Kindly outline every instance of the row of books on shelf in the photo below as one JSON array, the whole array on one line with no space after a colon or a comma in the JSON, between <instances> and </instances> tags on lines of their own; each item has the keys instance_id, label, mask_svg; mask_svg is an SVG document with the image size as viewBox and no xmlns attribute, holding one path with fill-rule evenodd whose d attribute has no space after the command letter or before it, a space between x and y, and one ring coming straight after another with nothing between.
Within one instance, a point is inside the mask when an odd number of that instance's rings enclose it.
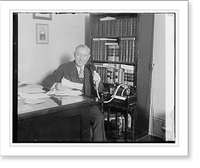
<instances>
[{"instance_id":1,"label":"row of books on shelf","mask_svg":"<svg viewBox=\"0 0 200 168\"><path fill-rule=\"evenodd\" d=\"M102 81L105 83L109 83L113 84L114 83L118 83L122 84L129 85L133 86L134 84L134 66L121 64L113 64L99 63L95 63L95 65L97 69L97 71L101 77Z\"/></svg>"},{"instance_id":2,"label":"row of books on shelf","mask_svg":"<svg viewBox=\"0 0 200 168\"><path fill-rule=\"evenodd\" d=\"M102 61L113 61L128 62L133 63L135 58L135 38L121 38L120 40L116 39L102 38L93 38L92 43L92 56L93 60Z\"/></svg>"},{"instance_id":3,"label":"row of books on shelf","mask_svg":"<svg viewBox=\"0 0 200 168\"><path fill-rule=\"evenodd\" d=\"M91 21L91 34L93 37L97 37L114 36L135 36L136 34L137 18L135 17L131 18L107 18L103 18L99 20L95 20Z\"/></svg>"}]
</instances>

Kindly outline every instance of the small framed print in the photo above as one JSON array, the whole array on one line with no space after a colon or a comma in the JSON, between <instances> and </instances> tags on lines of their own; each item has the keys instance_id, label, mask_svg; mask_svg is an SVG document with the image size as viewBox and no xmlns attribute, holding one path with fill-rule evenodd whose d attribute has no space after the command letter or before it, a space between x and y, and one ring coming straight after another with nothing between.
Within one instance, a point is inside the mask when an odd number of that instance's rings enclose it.
<instances>
[{"instance_id":1,"label":"small framed print","mask_svg":"<svg viewBox=\"0 0 200 168\"><path fill-rule=\"evenodd\" d=\"M48 29L48 24L36 24L36 44L48 44L49 42L49 29L48 31L49 27Z\"/></svg>"},{"instance_id":2,"label":"small framed print","mask_svg":"<svg viewBox=\"0 0 200 168\"><path fill-rule=\"evenodd\" d=\"M46 20L52 20L52 14L50 13L33 13L33 19L37 19Z\"/></svg>"}]
</instances>

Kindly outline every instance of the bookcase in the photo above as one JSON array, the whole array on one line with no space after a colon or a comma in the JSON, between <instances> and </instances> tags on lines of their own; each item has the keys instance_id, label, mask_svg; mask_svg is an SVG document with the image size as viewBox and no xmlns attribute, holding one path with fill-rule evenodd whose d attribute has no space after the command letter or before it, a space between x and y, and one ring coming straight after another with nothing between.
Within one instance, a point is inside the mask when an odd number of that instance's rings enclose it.
<instances>
[{"instance_id":1,"label":"bookcase","mask_svg":"<svg viewBox=\"0 0 200 168\"><path fill-rule=\"evenodd\" d=\"M92 61L96 67L97 70L100 75L105 87L104 94L104 98L107 99L111 98L114 86L121 85L129 90L129 92L125 94L120 93L120 97L126 97L123 99L114 99L111 103L104 103L105 111L108 116L106 119L109 123L112 119L111 111L114 111L115 125L118 125L118 135L124 132L125 139L127 140L128 134L128 130L131 130L131 137L133 141L142 136L148 134L149 122L150 95L151 71L150 66L152 62L153 34L153 14L137 13L92 13L90 16L90 31L91 37L90 42ZM109 132L109 127L107 127L107 132Z\"/></svg>"},{"instance_id":2,"label":"bookcase","mask_svg":"<svg viewBox=\"0 0 200 168\"><path fill-rule=\"evenodd\" d=\"M134 79L136 60L135 54L136 42L137 20L137 14L107 14L104 13L100 14L91 14L91 40L92 60L95 64L99 73L102 78L103 82L107 84L118 83L122 83L127 85L134 86Z\"/></svg>"}]
</instances>

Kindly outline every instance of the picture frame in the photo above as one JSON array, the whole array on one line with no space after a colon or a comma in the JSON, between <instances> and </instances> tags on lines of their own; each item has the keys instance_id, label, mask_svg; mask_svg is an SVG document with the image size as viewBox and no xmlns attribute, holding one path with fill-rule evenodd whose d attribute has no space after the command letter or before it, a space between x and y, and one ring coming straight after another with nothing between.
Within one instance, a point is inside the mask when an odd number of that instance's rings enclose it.
<instances>
[{"instance_id":1,"label":"picture frame","mask_svg":"<svg viewBox=\"0 0 200 168\"><path fill-rule=\"evenodd\" d=\"M42 13L33 13L33 19L37 19L46 20L52 20L52 13L44 13L40 12Z\"/></svg>"},{"instance_id":2,"label":"picture frame","mask_svg":"<svg viewBox=\"0 0 200 168\"><path fill-rule=\"evenodd\" d=\"M36 24L36 44L48 44L49 42L49 29L48 24Z\"/></svg>"}]
</instances>

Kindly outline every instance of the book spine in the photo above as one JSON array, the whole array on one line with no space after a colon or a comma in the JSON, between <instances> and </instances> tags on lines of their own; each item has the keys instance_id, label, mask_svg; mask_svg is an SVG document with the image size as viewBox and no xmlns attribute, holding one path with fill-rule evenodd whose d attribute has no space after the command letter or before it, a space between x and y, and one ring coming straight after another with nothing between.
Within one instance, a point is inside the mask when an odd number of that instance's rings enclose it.
<instances>
[{"instance_id":1,"label":"book spine","mask_svg":"<svg viewBox=\"0 0 200 168\"><path fill-rule=\"evenodd\" d=\"M120 67L118 70L118 83L122 83L122 75L123 71Z\"/></svg>"},{"instance_id":2,"label":"book spine","mask_svg":"<svg viewBox=\"0 0 200 168\"><path fill-rule=\"evenodd\" d=\"M131 18L130 21L130 34L132 37L133 33L133 18Z\"/></svg>"},{"instance_id":3,"label":"book spine","mask_svg":"<svg viewBox=\"0 0 200 168\"><path fill-rule=\"evenodd\" d=\"M114 35L114 24L115 20L110 20L110 27L109 36L113 37Z\"/></svg>"},{"instance_id":4,"label":"book spine","mask_svg":"<svg viewBox=\"0 0 200 168\"><path fill-rule=\"evenodd\" d=\"M132 35L135 36L136 36L137 30L137 18L135 16L133 19L133 31Z\"/></svg>"},{"instance_id":5,"label":"book spine","mask_svg":"<svg viewBox=\"0 0 200 168\"><path fill-rule=\"evenodd\" d=\"M106 23L106 27L105 36L110 36L110 20L106 20L105 23Z\"/></svg>"},{"instance_id":6,"label":"book spine","mask_svg":"<svg viewBox=\"0 0 200 168\"><path fill-rule=\"evenodd\" d=\"M119 59L119 45L116 45L115 48L115 61L117 61L118 63Z\"/></svg>"},{"instance_id":7,"label":"book spine","mask_svg":"<svg viewBox=\"0 0 200 168\"><path fill-rule=\"evenodd\" d=\"M123 28L122 24L123 25L122 19L119 19L119 36L122 36L123 35L122 30L122 26Z\"/></svg>"},{"instance_id":8,"label":"book spine","mask_svg":"<svg viewBox=\"0 0 200 168\"><path fill-rule=\"evenodd\" d=\"M96 44L97 56L97 60L100 60L100 46L99 48L100 44L99 46L100 42L99 39Z\"/></svg>"},{"instance_id":9,"label":"book spine","mask_svg":"<svg viewBox=\"0 0 200 168\"><path fill-rule=\"evenodd\" d=\"M98 26L99 24L98 28L99 26L98 30L99 29L98 33L99 37L102 37L102 21L98 21Z\"/></svg>"},{"instance_id":10,"label":"book spine","mask_svg":"<svg viewBox=\"0 0 200 168\"><path fill-rule=\"evenodd\" d=\"M100 40L99 43L99 60L102 60L103 56L103 41Z\"/></svg>"},{"instance_id":11,"label":"book spine","mask_svg":"<svg viewBox=\"0 0 200 168\"><path fill-rule=\"evenodd\" d=\"M123 46L122 53L123 57L122 58L122 62L125 62L126 60L125 61L126 57L126 41L124 40L121 42L123 43L122 48Z\"/></svg>"},{"instance_id":12,"label":"book spine","mask_svg":"<svg viewBox=\"0 0 200 168\"><path fill-rule=\"evenodd\" d=\"M131 36L132 34L132 30L131 29L132 25L131 24L131 19L133 18L127 18L127 36Z\"/></svg>"},{"instance_id":13,"label":"book spine","mask_svg":"<svg viewBox=\"0 0 200 168\"><path fill-rule=\"evenodd\" d=\"M94 34L96 28L95 27L95 21L91 21L91 36L94 37L95 36L95 32Z\"/></svg>"},{"instance_id":14,"label":"book spine","mask_svg":"<svg viewBox=\"0 0 200 168\"><path fill-rule=\"evenodd\" d=\"M115 22L115 27L114 28L115 32L114 30L114 36L120 36L119 30L120 28L120 20L118 18Z\"/></svg>"},{"instance_id":15,"label":"book spine","mask_svg":"<svg viewBox=\"0 0 200 168\"><path fill-rule=\"evenodd\" d=\"M108 61L114 61L115 59L115 46L113 45L108 45Z\"/></svg>"},{"instance_id":16,"label":"book spine","mask_svg":"<svg viewBox=\"0 0 200 168\"><path fill-rule=\"evenodd\" d=\"M120 65L118 64L116 64L115 69L115 82L118 83L119 83L119 71Z\"/></svg>"},{"instance_id":17,"label":"book spine","mask_svg":"<svg viewBox=\"0 0 200 168\"><path fill-rule=\"evenodd\" d=\"M131 62L132 56L132 45L133 41L131 40L129 40L129 49L128 62Z\"/></svg>"},{"instance_id":18,"label":"book spine","mask_svg":"<svg viewBox=\"0 0 200 168\"><path fill-rule=\"evenodd\" d=\"M122 61L122 47L123 49L122 45L122 41L119 41L119 61Z\"/></svg>"},{"instance_id":19,"label":"book spine","mask_svg":"<svg viewBox=\"0 0 200 168\"><path fill-rule=\"evenodd\" d=\"M106 21L102 21L102 35L103 37L106 36Z\"/></svg>"},{"instance_id":20,"label":"book spine","mask_svg":"<svg viewBox=\"0 0 200 168\"><path fill-rule=\"evenodd\" d=\"M135 60L135 40L133 40L132 43L132 53L131 62L133 62L134 64Z\"/></svg>"},{"instance_id":21,"label":"book spine","mask_svg":"<svg viewBox=\"0 0 200 168\"><path fill-rule=\"evenodd\" d=\"M103 80L106 84L107 80L107 73L106 69L108 68L104 67L102 69L103 76Z\"/></svg>"},{"instance_id":22,"label":"book spine","mask_svg":"<svg viewBox=\"0 0 200 168\"><path fill-rule=\"evenodd\" d=\"M96 57L95 54L95 42L96 41L92 40L92 59L95 60L96 60L95 57Z\"/></svg>"},{"instance_id":23,"label":"book spine","mask_svg":"<svg viewBox=\"0 0 200 168\"><path fill-rule=\"evenodd\" d=\"M127 18L123 18L125 19L122 19L122 36L127 36Z\"/></svg>"},{"instance_id":24,"label":"book spine","mask_svg":"<svg viewBox=\"0 0 200 168\"><path fill-rule=\"evenodd\" d=\"M127 79L127 69L124 69L124 83L126 86L128 82Z\"/></svg>"},{"instance_id":25,"label":"book spine","mask_svg":"<svg viewBox=\"0 0 200 168\"><path fill-rule=\"evenodd\" d=\"M126 45L126 49L125 60L123 61L128 62L129 54L129 40L125 40Z\"/></svg>"}]
</instances>

